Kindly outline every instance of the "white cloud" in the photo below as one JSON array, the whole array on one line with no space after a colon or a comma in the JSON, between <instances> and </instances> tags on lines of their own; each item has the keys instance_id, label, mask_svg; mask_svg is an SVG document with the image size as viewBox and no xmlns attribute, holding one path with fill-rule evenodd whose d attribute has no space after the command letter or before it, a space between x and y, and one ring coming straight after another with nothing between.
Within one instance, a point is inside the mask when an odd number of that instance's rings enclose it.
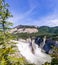
<instances>
[{"instance_id":1,"label":"white cloud","mask_svg":"<svg viewBox=\"0 0 58 65\"><path fill-rule=\"evenodd\" d=\"M51 15L44 17L39 20L37 20L35 21L38 26L50 26L51 27L58 26L58 17L57 19L58 15L56 14L52 14L54 15Z\"/></svg>"},{"instance_id":2,"label":"white cloud","mask_svg":"<svg viewBox=\"0 0 58 65\"><path fill-rule=\"evenodd\" d=\"M40 19L37 20L32 18L32 16L30 19L30 15L35 13L33 12L35 9L36 8L38 7L36 6L40 7L40 3L36 0L37 1L33 0L28 0L29 6L29 10L28 10L24 13L23 14L19 12L18 14L13 12L12 12L14 17L8 20L12 21L14 21L12 22L16 25L19 25L20 23L23 24L36 25L40 26L44 25L51 26L58 26L58 20L57 16L58 18L57 12L58 11L54 10L55 11L45 17L44 16L40 18L42 19L38 20ZM51 6L52 8L52 3Z\"/></svg>"},{"instance_id":3,"label":"white cloud","mask_svg":"<svg viewBox=\"0 0 58 65\"><path fill-rule=\"evenodd\" d=\"M50 24L46 24L52 27L53 26L58 26L58 19L52 19L54 20L50 20L46 21Z\"/></svg>"}]
</instances>

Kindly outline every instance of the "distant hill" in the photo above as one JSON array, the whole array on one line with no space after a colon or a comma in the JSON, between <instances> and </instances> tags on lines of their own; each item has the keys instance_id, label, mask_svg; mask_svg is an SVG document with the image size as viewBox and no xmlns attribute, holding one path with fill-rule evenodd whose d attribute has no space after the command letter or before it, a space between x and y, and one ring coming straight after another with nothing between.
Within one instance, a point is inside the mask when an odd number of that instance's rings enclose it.
<instances>
[{"instance_id":1,"label":"distant hill","mask_svg":"<svg viewBox=\"0 0 58 65\"><path fill-rule=\"evenodd\" d=\"M42 26L38 27L40 26L35 26L23 25L19 25L10 30L11 33L33 33L46 34L57 34L58 36L58 26L54 27Z\"/></svg>"},{"instance_id":2,"label":"distant hill","mask_svg":"<svg viewBox=\"0 0 58 65\"><path fill-rule=\"evenodd\" d=\"M57 39L58 41L58 25L57 27L53 27L43 26L38 27L40 26L35 26L23 25L19 25L15 27L10 30L9 32L13 34L18 38L21 38L26 39L31 35L33 37L39 36L43 36L46 35L48 37L53 37L53 39Z\"/></svg>"},{"instance_id":3,"label":"distant hill","mask_svg":"<svg viewBox=\"0 0 58 65\"><path fill-rule=\"evenodd\" d=\"M54 27L42 26L38 28L38 31L42 33L45 33L56 34L58 35L58 26Z\"/></svg>"}]
</instances>

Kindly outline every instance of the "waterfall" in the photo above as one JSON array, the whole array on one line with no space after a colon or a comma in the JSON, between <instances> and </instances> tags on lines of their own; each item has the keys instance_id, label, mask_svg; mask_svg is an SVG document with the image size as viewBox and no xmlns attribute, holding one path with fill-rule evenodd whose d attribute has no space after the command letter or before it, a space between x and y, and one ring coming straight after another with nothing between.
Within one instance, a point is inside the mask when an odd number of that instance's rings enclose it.
<instances>
[{"instance_id":1,"label":"waterfall","mask_svg":"<svg viewBox=\"0 0 58 65\"><path fill-rule=\"evenodd\" d=\"M33 45L34 53L32 53L31 49L31 45L30 47L29 43L22 42L20 41L15 41L17 42L16 46L17 44L18 49L22 55L26 58L29 63L33 63L37 65L41 65L45 63L46 62L51 62L51 57L47 54L41 51L41 48L38 48L38 44L37 46L34 42Z\"/></svg>"},{"instance_id":2,"label":"waterfall","mask_svg":"<svg viewBox=\"0 0 58 65\"><path fill-rule=\"evenodd\" d=\"M40 45L41 48L43 48L45 44L46 38L46 36L44 36L43 39L43 41Z\"/></svg>"}]
</instances>

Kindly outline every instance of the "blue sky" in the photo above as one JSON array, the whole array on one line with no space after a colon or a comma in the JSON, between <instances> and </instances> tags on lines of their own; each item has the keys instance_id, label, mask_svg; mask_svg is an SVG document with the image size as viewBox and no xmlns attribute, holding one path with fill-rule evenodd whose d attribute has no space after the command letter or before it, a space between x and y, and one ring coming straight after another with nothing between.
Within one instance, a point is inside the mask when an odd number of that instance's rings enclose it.
<instances>
[{"instance_id":1,"label":"blue sky","mask_svg":"<svg viewBox=\"0 0 58 65\"><path fill-rule=\"evenodd\" d=\"M44 26L52 26L50 27L54 26L58 26L58 0L5 0L9 3L10 7L9 8L13 16L13 18L8 19L14 23L14 26L21 25L31 25L42 26L46 25Z\"/></svg>"}]
</instances>

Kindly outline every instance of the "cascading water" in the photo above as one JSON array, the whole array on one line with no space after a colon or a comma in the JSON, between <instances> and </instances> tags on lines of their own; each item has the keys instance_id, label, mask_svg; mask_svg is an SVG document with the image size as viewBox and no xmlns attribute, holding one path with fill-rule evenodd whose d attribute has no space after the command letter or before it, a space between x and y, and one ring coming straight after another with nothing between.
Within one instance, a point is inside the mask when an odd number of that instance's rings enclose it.
<instances>
[{"instance_id":1,"label":"cascading water","mask_svg":"<svg viewBox=\"0 0 58 65\"><path fill-rule=\"evenodd\" d=\"M18 49L22 55L26 58L29 63L33 63L37 65L41 65L45 63L46 62L51 62L51 57L47 54L41 51L42 49L38 47L39 46L34 43L33 44L34 53L33 54L31 48L32 50L32 48L29 43L21 42L22 41L17 41L17 44L16 44L18 48Z\"/></svg>"}]
</instances>

